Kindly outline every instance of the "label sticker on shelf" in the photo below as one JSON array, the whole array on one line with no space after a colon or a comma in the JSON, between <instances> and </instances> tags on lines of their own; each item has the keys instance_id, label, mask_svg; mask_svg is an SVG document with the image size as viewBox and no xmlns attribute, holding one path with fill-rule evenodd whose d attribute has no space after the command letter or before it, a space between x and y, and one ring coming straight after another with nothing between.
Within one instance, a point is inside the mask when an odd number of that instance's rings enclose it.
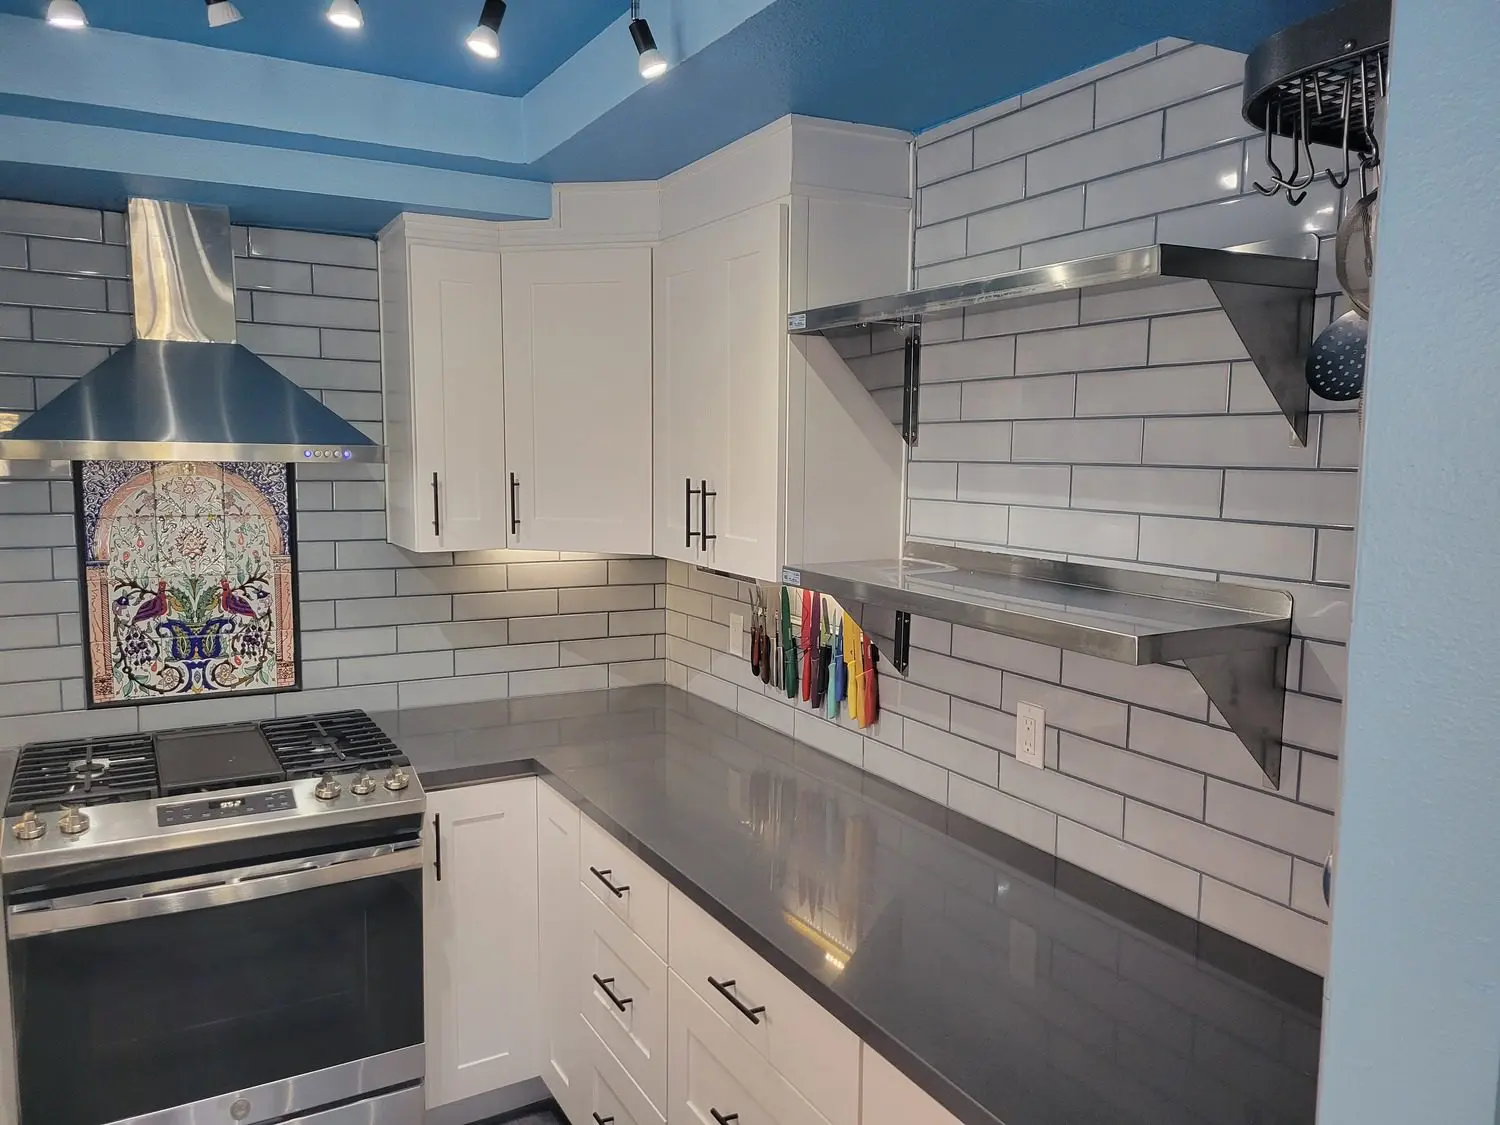
<instances>
[{"instance_id":1,"label":"label sticker on shelf","mask_svg":"<svg viewBox=\"0 0 1500 1125\"><path fill-rule=\"evenodd\" d=\"M801 575L800 570L796 570L784 567L782 573L782 582L788 585L797 586L801 586Z\"/></svg>"},{"instance_id":2,"label":"label sticker on shelf","mask_svg":"<svg viewBox=\"0 0 1500 1125\"><path fill-rule=\"evenodd\" d=\"M788 318L788 331L801 331L806 329L807 323L807 317L806 313L799 313L795 314L790 314Z\"/></svg>"}]
</instances>

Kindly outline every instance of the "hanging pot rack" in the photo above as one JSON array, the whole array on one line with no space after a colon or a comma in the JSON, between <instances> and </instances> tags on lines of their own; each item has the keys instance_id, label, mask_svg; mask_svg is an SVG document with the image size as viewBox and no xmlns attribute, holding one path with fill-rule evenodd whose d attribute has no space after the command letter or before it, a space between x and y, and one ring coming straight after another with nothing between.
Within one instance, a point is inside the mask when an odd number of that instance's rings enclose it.
<instances>
[{"instance_id":1,"label":"hanging pot rack","mask_svg":"<svg viewBox=\"0 0 1500 1125\"><path fill-rule=\"evenodd\" d=\"M1263 135L1270 183L1254 185L1264 195L1284 194L1292 206L1301 203L1314 179L1325 174L1336 187L1344 188L1357 166L1366 185L1381 159L1375 126L1376 108L1386 95L1389 77L1389 39L1391 0L1356 0L1277 33L1260 44L1246 60L1243 117ZM1315 145L1338 150L1341 158L1320 169L1313 149ZM1278 138L1291 141L1290 150L1276 144Z\"/></svg>"}]
</instances>

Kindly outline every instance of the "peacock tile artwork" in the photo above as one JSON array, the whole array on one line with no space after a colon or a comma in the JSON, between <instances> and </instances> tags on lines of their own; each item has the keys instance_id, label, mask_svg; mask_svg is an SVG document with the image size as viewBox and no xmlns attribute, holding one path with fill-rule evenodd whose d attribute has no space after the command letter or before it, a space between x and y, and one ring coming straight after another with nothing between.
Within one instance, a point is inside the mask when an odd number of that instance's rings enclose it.
<instances>
[{"instance_id":1,"label":"peacock tile artwork","mask_svg":"<svg viewBox=\"0 0 1500 1125\"><path fill-rule=\"evenodd\" d=\"M286 464L98 461L75 463L77 527L87 641L85 648L89 706L139 704L213 695L292 690L300 687L296 600L294 469Z\"/></svg>"}]
</instances>

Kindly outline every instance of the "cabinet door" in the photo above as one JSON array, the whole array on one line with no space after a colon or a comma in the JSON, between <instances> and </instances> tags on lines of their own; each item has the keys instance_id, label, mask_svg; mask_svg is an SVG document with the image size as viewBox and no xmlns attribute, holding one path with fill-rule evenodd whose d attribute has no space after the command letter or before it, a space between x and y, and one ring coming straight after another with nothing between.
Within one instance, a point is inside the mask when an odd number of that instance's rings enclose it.
<instances>
[{"instance_id":1,"label":"cabinet door","mask_svg":"<svg viewBox=\"0 0 1500 1125\"><path fill-rule=\"evenodd\" d=\"M429 859L424 887L424 928L428 1106L435 1107L535 1077L540 1071L536 781L528 779L431 793L426 834Z\"/></svg>"},{"instance_id":2,"label":"cabinet door","mask_svg":"<svg viewBox=\"0 0 1500 1125\"><path fill-rule=\"evenodd\" d=\"M504 254L503 315L507 491L511 510L512 545L524 548L650 554L652 541L651 398L652 365L651 250L646 248L511 251Z\"/></svg>"},{"instance_id":3,"label":"cabinet door","mask_svg":"<svg viewBox=\"0 0 1500 1125\"><path fill-rule=\"evenodd\" d=\"M958 1125L958 1120L866 1044L863 1048L862 1125L910 1125L914 1122L921 1122L925 1125Z\"/></svg>"},{"instance_id":4,"label":"cabinet door","mask_svg":"<svg viewBox=\"0 0 1500 1125\"><path fill-rule=\"evenodd\" d=\"M537 804L541 1019L544 1037L542 1075L549 1090L571 1120L583 1118L583 1087L579 1085L583 1063L582 1021L579 1011L579 979L583 969L582 905L585 893L577 882L580 818L578 809L544 783L537 782Z\"/></svg>"},{"instance_id":5,"label":"cabinet door","mask_svg":"<svg viewBox=\"0 0 1500 1125\"><path fill-rule=\"evenodd\" d=\"M409 249L414 465L413 498L419 549L451 551L504 548L507 544L504 427L501 355L501 258L497 251L415 243Z\"/></svg>"},{"instance_id":6,"label":"cabinet door","mask_svg":"<svg viewBox=\"0 0 1500 1125\"><path fill-rule=\"evenodd\" d=\"M656 273L656 328L658 348L655 375L657 486L656 554L771 580L778 575L781 519L782 401L787 353L787 215L785 206L773 203L677 236L661 244ZM687 493L706 484L712 495L707 501Z\"/></svg>"}]
</instances>

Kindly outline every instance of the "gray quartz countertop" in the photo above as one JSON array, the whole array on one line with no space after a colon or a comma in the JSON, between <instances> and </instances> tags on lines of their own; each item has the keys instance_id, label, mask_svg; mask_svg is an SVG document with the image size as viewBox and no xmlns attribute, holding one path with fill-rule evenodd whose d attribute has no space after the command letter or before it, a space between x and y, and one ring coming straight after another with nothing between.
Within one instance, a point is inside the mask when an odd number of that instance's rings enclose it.
<instances>
[{"instance_id":1,"label":"gray quartz countertop","mask_svg":"<svg viewBox=\"0 0 1500 1125\"><path fill-rule=\"evenodd\" d=\"M1300 1125L1314 1120L1321 984L1318 978L708 702L662 686L421 709L375 716L406 752L429 790L535 773L547 779L969 1125Z\"/></svg>"}]
</instances>

